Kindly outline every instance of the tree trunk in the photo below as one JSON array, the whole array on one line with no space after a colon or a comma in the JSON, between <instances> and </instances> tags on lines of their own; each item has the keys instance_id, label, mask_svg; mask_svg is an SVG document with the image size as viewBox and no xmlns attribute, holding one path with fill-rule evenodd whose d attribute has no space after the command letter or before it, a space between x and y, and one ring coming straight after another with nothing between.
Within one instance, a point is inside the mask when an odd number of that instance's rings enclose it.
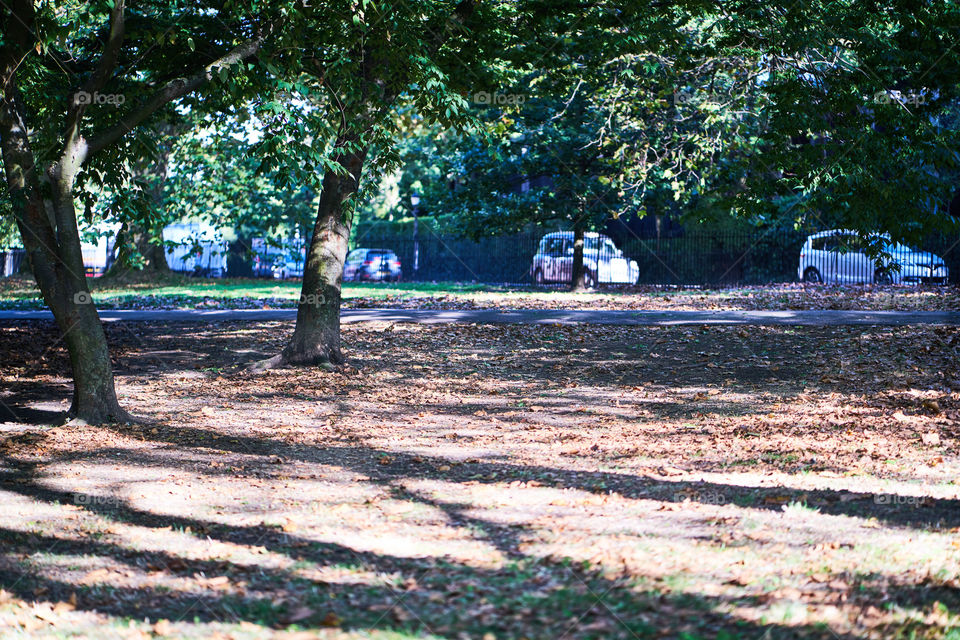
<instances>
[{"instance_id":1,"label":"tree trunk","mask_svg":"<svg viewBox=\"0 0 960 640\"><path fill-rule=\"evenodd\" d=\"M572 277L570 290L576 292L586 290L586 271L584 263L584 241L585 227L577 223L574 228L574 252L571 273Z\"/></svg>"},{"instance_id":2,"label":"tree trunk","mask_svg":"<svg viewBox=\"0 0 960 640\"><path fill-rule=\"evenodd\" d=\"M69 352L74 379L73 401L68 416L91 423L130 419L119 405L115 391L113 372L104 331L87 287L73 199L73 182L84 150L69 143L61 160L46 173L49 189L43 189L27 134L28 129L18 91L13 80L13 68L2 69L5 79L0 106L0 148L9 195L15 219L32 271L47 305L53 313Z\"/></svg>"},{"instance_id":3,"label":"tree trunk","mask_svg":"<svg viewBox=\"0 0 960 640\"><path fill-rule=\"evenodd\" d=\"M366 148L358 151L343 151L337 155L336 161L349 172L345 176L329 169L324 176L317 216L307 255L295 330L290 342L279 356L260 364L257 368L266 368L280 364L303 365L340 365L345 361L341 349L340 315L342 275L352 221L354 203L350 202L357 194ZM354 142L339 140L337 146L350 145Z\"/></svg>"},{"instance_id":4,"label":"tree trunk","mask_svg":"<svg viewBox=\"0 0 960 640\"><path fill-rule=\"evenodd\" d=\"M138 271L162 274L168 274L170 270L166 257L164 247L154 243L153 238L144 228L138 225L124 223L117 235L115 250L116 258L110 266L105 275L109 277L118 277L129 271ZM136 258L138 254L142 262Z\"/></svg>"}]
</instances>

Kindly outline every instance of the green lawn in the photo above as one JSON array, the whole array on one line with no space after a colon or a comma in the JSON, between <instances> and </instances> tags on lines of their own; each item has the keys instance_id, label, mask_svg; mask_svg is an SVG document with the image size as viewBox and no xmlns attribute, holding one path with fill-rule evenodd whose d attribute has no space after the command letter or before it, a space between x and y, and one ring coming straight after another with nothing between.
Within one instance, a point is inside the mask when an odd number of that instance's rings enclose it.
<instances>
[{"instance_id":1,"label":"green lawn","mask_svg":"<svg viewBox=\"0 0 960 640\"><path fill-rule=\"evenodd\" d=\"M204 279L171 276L148 282L136 282L101 280L90 280L94 299L99 306L116 308L128 306L178 306L191 307L212 300L224 300L245 301L250 304L261 302L271 304L295 303L301 295L301 282L297 280L280 281L276 280L232 278L224 279ZM344 299L361 298L402 298L418 296L435 296L490 292L504 292L504 288L473 284L441 283L346 283L343 288ZM0 308L39 308L43 306L39 291L32 280L13 278L0 280Z\"/></svg>"},{"instance_id":2,"label":"green lawn","mask_svg":"<svg viewBox=\"0 0 960 640\"><path fill-rule=\"evenodd\" d=\"M502 286L471 283L402 283L346 283L343 288L344 306L349 307L394 307L437 309L487 308L520 309L718 310L723 309L760 310L837 309L861 310L944 311L960 308L960 290L956 287L934 287L807 285L792 283L710 289L659 287L648 286L626 289L613 287L573 294L562 287ZM100 309L243 308L295 308L301 294L301 282L258 279L201 279L172 275L161 278L130 280L90 280L94 299ZM0 309L40 309L44 306L33 280L22 278L0 279Z\"/></svg>"}]
</instances>

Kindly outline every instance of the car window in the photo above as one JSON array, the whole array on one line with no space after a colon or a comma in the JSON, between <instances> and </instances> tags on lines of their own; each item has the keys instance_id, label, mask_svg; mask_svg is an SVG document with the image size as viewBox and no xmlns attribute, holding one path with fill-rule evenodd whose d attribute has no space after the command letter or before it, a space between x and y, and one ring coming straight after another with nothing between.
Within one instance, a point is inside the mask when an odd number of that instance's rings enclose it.
<instances>
[{"instance_id":1,"label":"car window","mask_svg":"<svg viewBox=\"0 0 960 640\"><path fill-rule=\"evenodd\" d=\"M838 237L838 247L841 252L854 253L863 252L864 248L864 241L858 236L849 234L845 234Z\"/></svg>"},{"instance_id":2,"label":"car window","mask_svg":"<svg viewBox=\"0 0 960 640\"><path fill-rule=\"evenodd\" d=\"M350 263L354 263L360 261L364 252L361 248L360 250L355 250L350 253L347 257L346 262Z\"/></svg>"},{"instance_id":3,"label":"car window","mask_svg":"<svg viewBox=\"0 0 960 640\"><path fill-rule=\"evenodd\" d=\"M813 239L811 243L811 247L813 250L828 251L833 250L835 245L834 238L828 236Z\"/></svg>"},{"instance_id":4,"label":"car window","mask_svg":"<svg viewBox=\"0 0 960 640\"><path fill-rule=\"evenodd\" d=\"M605 239L603 243L602 251L604 256L615 256L617 253L617 249L611 240Z\"/></svg>"},{"instance_id":5,"label":"car window","mask_svg":"<svg viewBox=\"0 0 960 640\"><path fill-rule=\"evenodd\" d=\"M543 251L544 255L556 257L561 255L563 247L563 239L558 237L551 238L546 238L544 249Z\"/></svg>"}]
</instances>

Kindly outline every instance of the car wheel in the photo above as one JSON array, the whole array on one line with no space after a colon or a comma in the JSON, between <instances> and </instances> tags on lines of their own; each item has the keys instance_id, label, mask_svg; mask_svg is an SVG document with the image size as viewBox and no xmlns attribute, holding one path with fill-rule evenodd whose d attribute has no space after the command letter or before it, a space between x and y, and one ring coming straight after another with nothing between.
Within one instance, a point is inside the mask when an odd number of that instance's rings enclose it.
<instances>
[{"instance_id":1,"label":"car wheel","mask_svg":"<svg viewBox=\"0 0 960 640\"><path fill-rule=\"evenodd\" d=\"M534 282L537 284L545 284L544 276L541 268L537 268L534 274Z\"/></svg>"},{"instance_id":2,"label":"car wheel","mask_svg":"<svg viewBox=\"0 0 960 640\"><path fill-rule=\"evenodd\" d=\"M889 271L881 269L878 269L874 275L874 283L880 285L889 285L893 284L893 278Z\"/></svg>"},{"instance_id":3,"label":"car wheel","mask_svg":"<svg viewBox=\"0 0 960 640\"><path fill-rule=\"evenodd\" d=\"M803 281L809 283L823 283L822 277L818 270L812 267L805 270L803 278Z\"/></svg>"},{"instance_id":4,"label":"car wheel","mask_svg":"<svg viewBox=\"0 0 960 640\"><path fill-rule=\"evenodd\" d=\"M594 275L588 270L586 270L584 276L584 283L586 288L592 289L596 288L596 279Z\"/></svg>"}]
</instances>

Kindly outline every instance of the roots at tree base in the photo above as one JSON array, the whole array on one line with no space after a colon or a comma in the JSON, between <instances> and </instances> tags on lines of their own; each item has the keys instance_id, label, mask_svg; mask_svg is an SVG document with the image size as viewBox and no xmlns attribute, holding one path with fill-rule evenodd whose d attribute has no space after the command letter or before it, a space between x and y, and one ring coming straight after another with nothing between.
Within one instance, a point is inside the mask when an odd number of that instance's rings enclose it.
<instances>
[{"instance_id":1,"label":"roots at tree base","mask_svg":"<svg viewBox=\"0 0 960 640\"><path fill-rule=\"evenodd\" d=\"M78 409L78 403L75 399L66 414L64 424L69 425L94 425L105 424L136 423L137 421L132 415L122 408L114 397L112 401L92 403L82 403Z\"/></svg>"},{"instance_id":2,"label":"roots at tree base","mask_svg":"<svg viewBox=\"0 0 960 640\"><path fill-rule=\"evenodd\" d=\"M322 349L312 349L305 351L293 351L289 345L284 351L275 356L255 363L248 368L253 372L260 372L286 366L293 366L318 367L330 371L337 370L347 362L340 350Z\"/></svg>"}]
</instances>

